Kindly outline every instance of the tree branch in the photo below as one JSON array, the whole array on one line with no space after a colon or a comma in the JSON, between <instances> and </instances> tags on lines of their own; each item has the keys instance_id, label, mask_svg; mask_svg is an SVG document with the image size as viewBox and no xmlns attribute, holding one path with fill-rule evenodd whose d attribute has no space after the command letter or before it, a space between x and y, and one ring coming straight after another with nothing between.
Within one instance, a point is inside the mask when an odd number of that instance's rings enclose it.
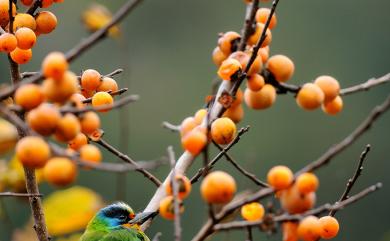
<instances>
[{"instance_id":1,"label":"tree branch","mask_svg":"<svg viewBox=\"0 0 390 241\"><path fill-rule=\"evenodd\" d=\"M170 161L172 173L172 177L171 179L173 196L174 210L174 217L175 215L174 222L174 235L175 241L181 241L181 233L180 212L180 201L178 198L179 192L179 188L178 183L176 177L175 164L176 164L174 151L173 150L172 146L169 146L167 150Z\"/></svg>"},{"instance_id":2,"label":"tree branch","mask_svg":"<svg viewBox=\"0 0 390 241\"><path fill-rule=\"evenodd\" d=\"M248 3L246 7L246 17L242 31L241 36L241 40L238 48L240 51L244 51L245 49L248 38L253 34L254 30L254 22L259 3L259 0L253 0L252 3Z\"/></svg>"},{"instance_id":3,"label":"tree branch","mask_svg":"<svg viewBox=\"0 0 390 241\"><path fill-rule=\"evenodd\" d=\"M386 83L390 82L390 73L378 78L372 78L363 83L353 86L346 88L340 90L340 95L348 95L357 92L362 91L366 91L375 86Z\"/></svg>"},{"instance_id":4,"label":"tree branch","mask_svg":"<svg viewBox=\"0 0 390 241\"><path fill-rule=\"evenodd\" d=\"M42 197L43 195L39 193L22 193L6 192L0 192L0 197Z\"/></svg>"}]
</instances>

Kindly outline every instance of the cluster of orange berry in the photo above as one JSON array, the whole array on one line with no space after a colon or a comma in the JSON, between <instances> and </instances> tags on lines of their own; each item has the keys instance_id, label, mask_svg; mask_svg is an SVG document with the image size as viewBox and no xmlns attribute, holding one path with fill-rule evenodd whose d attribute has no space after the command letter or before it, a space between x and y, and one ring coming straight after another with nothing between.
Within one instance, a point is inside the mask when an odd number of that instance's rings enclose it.
<instances>
[{"instance_id":1,"label":"cluster of orange berry","mask_svg":"<svg viewBox=\"0 0 390 241\"><path fill-rule=\"evenodd\" d=\"M304 173L298 176L294 183L294 177L292 172L287 166L276 166L271 168L267 175L267 180L270 186L274 188L277 192L277 196L280 200L281 206L284 210L291 214L297 214L305 212L314 207L316 196L315 192L319 185L319 179L312 173ZM335 237L339 230L339 225L337 220L333 217L329 216L325 216L319 219L314 216L308 216L301 220L299 223L289 222L283 224L283 230L284 240L298 240L298 238L305 241L314 241L320 238L329 239Z\"/></svg>"},{"instance_id":2,"label":"cluster of orange berry","mask_svg":"<svg viewBox=\"0 0 390 241\"><path fill-rule=\"evenodd\" d=\"M41 11L33 16L27 13L17 13L16 6L13 2L12 5L12 15L14 18L12 29L10 29L9 0L0 0L0 26L2 30L0 33L0 52L4 52L9 54L12 60L18 64L24 64L30 61L32 57L32 50L37 40L37 36L50 33L57 27L57 18L51 11ZM55 2L61 2L64 0L42 0L42 8L48 8ZM29 6L33 4L33 0L23 0L21 1L25 6Z\"/></svg>"},{"instance_id":3,"label":"cluster of orange berry","mask_svg":"<svg viewBox=\"0 0 390 241\"><path fill-rule=\"evenodd\" d=\"M293 61L285 55L276 55L269 57L270 45L272 38L271 30L276 26L277 22L276 15L272 15L269 25L266 31L266 37L260 48L256 54L256 58L246 74L246 88L244 92L244 100L247 106L253 109L266 109L273 105L276 99L277 94L277 90L281 84L292 78L295 68ZM242 36L236 32L231 31L221 34L218 40L218 45L214 50L212 56L214 62L219 68L217 73L220 78L225 81L235 80L246 68L254 49L254 45L258 42L265 27L266 22L270 13L270 9L266 8L258 8L256 15L256 25L252 35L248 38L246 49L243 51L238 50L238 45L241 40ZM306 110L312 110L322 106L323 111L328 114L333 115L341 111L343 104L342 100L339 94L340 87L338 81L329 76L319 76L314 83L304 84L299 90L296 97L297 105ZM240 104L230 106L227 111L229 116L232 116L237 123L243 116L243 110ZM237 95L241 95L240 89ZM237 96L238 100L243 97Z\"/></svg>"},{"instance_id":4,"label":"cluster of orange berry","mask_svg":"<svg viewBox=\"0 0 390 241\"><path fill-rule=\"evenodd\" d=\"M169 220L173 220L175 218L174 205L173 188L173 184L171 180L166 186L165 190L167 195L164 199L161 200L159 207L159 214L164 218ZM178 175L175 175L175 180L178 186L178 193L179 209L180 213L184 212L183 200L190 194L192 186L190 180L185 176L180 174L176 174Z\"/></svg>"},{"instance_id":5,"label":"cluster of orange berry","mask_svg":"<svg viewBox=\"0 0 390 241\"><path fill-rule=\"evenodd\" d=\"M100 118L95 112L89 111L77 113L67 112L68 109L81 110L91 102L93 107L108 106L100 111L107 111L113 102L113 97L108 93L118 90L118 85L114 79L103 76L95 70L90 69L83 72L81 77L77 77L74 73L68 70L68 63L64 55L59 52L52 52L46 56L42 63L42 72L45 78L42 84L25 84L16 89L14 96L14 102L24 110L27 125L40 136L27 136L18 141L16 148L16 155L23 165L30 168L44 168L44 177L50 183L61 186L72 183L76 179L77 168L74 162L68 158L52 156L50 147L43 137L53 136L55 140L68 144L69 155L79 154L81 160L96 163L101 161L102 155L100 151L96 146L89 144L89 138L93 139L100 138L102 134L100 127Z\"/></svg>"}]
</instances>

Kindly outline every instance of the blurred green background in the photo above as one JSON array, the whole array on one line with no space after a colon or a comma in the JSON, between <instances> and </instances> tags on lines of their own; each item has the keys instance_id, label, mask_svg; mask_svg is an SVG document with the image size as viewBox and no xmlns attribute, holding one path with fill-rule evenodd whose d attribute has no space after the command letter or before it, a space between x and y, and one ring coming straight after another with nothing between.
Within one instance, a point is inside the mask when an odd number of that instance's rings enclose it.
<instances>
[{"instance_id":1,"label":"blurred green background","mask_svg":"<svg viewBox=\"0 0 390 241\"><path fill-rule=\"evenodd\" d=\"M128 154L136 160L150 160L165 155L167 146L173 145L178 157L182 151L178 136L161 127L162 120L178 124L184 118L191 115L203 105L205 96L210 92L211 80L216 76L216 68L211 60L211 52L216 44L218 33L230 30L240 31L243 23L245 8L243 1L201 0L194 1L172 0L162 1L146 0L121 23L122 35L120 40L106 39L72 63L71 68L76 74L83 69L94 68L103 73L108 73L117 68L124 68L125 72L116 78L122 87L129 87L129 93L140 94L141 98L137 103L128 105L130 133L123 133L119 128L119 111L101 115L107 139L115 146L120 146L121 134L129 137ZM389 0L370 1L354 0L335 1L303 0L298 1L281 1L277 11L278 25L272 34L271 54L285 54L294 60L296 71L291 83L300 84L310 81L322 74L332 75L340 81L342 87L347 87L390 72L390 29ZM320 111L307 112L298 108L292 95L279 96L275 105L270 110L260 111L245 109L245 118L238 126L251 125L251 129L234 148L231 153L243 166L264 178L269 168L277 164L285 164L296 170L319 156L349 133L361 122L374 106L383 101L390 92L390 85L386 84L366 92L361 92L344 98L345 110L336 117L327 116ZM338 213L341 226L340 234L335 240L347 240L360 241L373 240L390 241L390 177L388 173L390 169L390 112L377 121L372 129L349 148L332 160L331 164L317 172L322 182L318 194L318 204L335 201L341 194L348 178L352 175L359 156L365 145L369 143L372 147L363 174L354 188L353 193L379 181L384 183L383 189ZM34 61L21 67L22 71L38 70L43 57L49 52L55 50L66 51L88 35L80 21L81 12L93 1L66 0L63 4L56 5L52 9L59 19L59 26L51 35L40 37L34 51ZM185 200L186 210L183 216L183 240L190 240L207 217L207 210L199 195L199 184L195 184L189 199ZM131 172L127 176L127 185L122 184L119 189L126 188L126 200L135 210L142 211L156 188L140 174ZM81 170L77 183L98 191L109 202L117 199L115 174ZM5 204L14 224L19 227L25 223L30 213L27 203L7 197ZM150 238L158 231L164 233L160 240L172 240L173 223L157 217L154 224L147 232ZM237 179L239 191L255 187L222 160L215 169L228 170ZM235 231L214 236L213 240L244 240L243 232ZM7 58L3 53L0 57L1 83L9 81ZM125 1L98 1L114 11ZM10 231L0 224L0 240L7 240ZM168 166L154 171L158 177L164 178L168 171ZM44 183L41 187L43 194L53 192L53 188ZM266 239L266 234L254 231L255 240ZM198 159L189 171L190 176L202 163ZM117 161L111 154L105 153L105 161ZM280 233L267 239L281 240Z\"/></svg>"}]
</instances>

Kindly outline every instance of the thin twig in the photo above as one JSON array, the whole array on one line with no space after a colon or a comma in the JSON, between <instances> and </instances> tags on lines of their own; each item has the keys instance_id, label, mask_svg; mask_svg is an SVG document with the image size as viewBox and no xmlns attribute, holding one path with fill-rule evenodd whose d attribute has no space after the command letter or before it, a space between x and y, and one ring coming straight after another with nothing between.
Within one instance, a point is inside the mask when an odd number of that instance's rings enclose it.
<instances>
[{"instance_id":1,"label":"thin twig","mask_svg":"<svg viewBox=\"0 0 390 241\"><path fill-rule=\"evenodd\" d=\"M273 217L272 221L275 222L298 221L303 219L305 217L312 215L319 215L327 211L338 210L342 209L351 204L359 200L376 191L382 187L382 183L378 183L371 186L352 196L348 199L341 202L337 202L332 205L330 204L325 204L315 209L310 210L304 213L291 215L292 214L283 214ZM237 229L241 229L249 227L255 227L260 225L264 222L262 221L236 221L228 223L222 224L218 224L213 227L213 231L217 231Z\"/></svg>"},{"instance_id":2,"label":"thin twig","mask_svg":"<svg viewBox=\"0 0 390 241\"><path fill-rule=\"evenodd\" d=\"M268 187L270 186L266 183L260 180L252 173L246 170L242 167L233 159L229 153L225 152L224 155L227 160L240 172L245 176L255 183L257 185L263 187ZM222 147L213 141L213 143L221 152L223 149L223 147Z\"/></svg>"},{"instance_id":3,"label":"thin twig","mask_svg":"<svg viewBox=\"0 0 390 241\"><path fill-rule=\"evenodd\" d=\"M246 231L247 235L246 241L252 241L253 240L253 236L252 229L251 227L247 227Z\"/></svg>"},{"instance_id":4,"label":"thin twig","mask_svg":"<svg viewBox=\"0 0 390 241\"><path fill-rule=\"evenodd\" d=\"M166 128L167 129L172 131L173 132L179 132L180 130L180 125L175 125L165 121L162 123L162 127Z\"/></svg>"},{"instance_id":5,"label":"thin twig","mask_svg":"<svg viewBox=\"0 0 390 241\"><path fill-rule=\"evenodd\" d=\"M117 69L108 74L104 75L104 77L110 77L111 78L115 76L116 75L120 74L125 70L121 69Z\"/></svg>"},{"instance_id":6,"label":"thin twig","mask_svg":"<svg viewBox=\"0 0 390 241\"><path fill-rule=\"evenodd\" d=\"M162 234L161 232L157 232L152 239L152 241L160 241L160 236L161 238Z\"/></svg>"},{"instance_id":7,"label":"thin twig","mask_svg":"<svg viewBox=\"0 0 390 241\"><path fill-rule=\"evenodd\" d=\"M118 150L102 139L99 140L94 142L100 145L122 160L128 163L129 163L135 167L135 171L139 172L141 173L158 187L161 185L161 181L156 177L148 171L138 165L137 162L130 158L128 155L124 154Z\"/></svg>"},{"instance_id":8,"label":"thin twig","mask_svg":"<svg viewBox=\"0 0 390 241\"><path fill-rule=\"evenodd\" d=\"M343 193L340 198L338 202L341 202L347 199L350 191L358 178L360 176L363 169L363 163L366 158L367 155L370 150L370 145L366 145L365 149L364 150L361 154L359 160L358 165L355 171L353 177L348 180L345 191ZM334 216L336 214L337 210L331 210L329 213L330 216Z\"/></svg>"},{"instance_id":9,"label":"thin twig","mask_svg":"<svg viewBox=\"0 0 390 241\"><path fill-rule=\"evenodd\" d=\"M39 193L23 193L7 192L0 192L0 197L42 197L43 195Z\"/></svg>"},{"instance_id":10,"label":"thin twig","mask_svg":"<svg viewBox=\"0 0 390 241\"><path fill-rule=\"evenodd\" d=\"M175 155L172 146L169 146L167 149L169 159L170 159L172 174L171 180L173 197L174 211L174 235L175 241L181 241L181 231L180 212L180 201L178 198L179 192L179 188L178 183L176 178L176 174L175 165L176 163L175 159Z\"/></svg>"},{"instance_id":11,"label":"thin twig","mask_svg":"<svg viewBox=\"0 0 390 241\"><path fill-rule=\"evenodd\" d=\"M252 3L247 4L246 11L246 17L242 31L241 36L241 40L238 48L240 51L244 51L245 49L248 38L253 34L254 30L254 22L259 3L259 0L253 0Z\"/></svg>"},{"instance_id":12,"label":"thin twig","mask_svg":"<svg viewBox=\"0 0 390 241\"><path fill-rule=\"evenodd\" d=\"M372 78L363 83L357 85L342 89L340 92L340 95L347 95L360 91L365 91L371 88L372 87L382 84L390 82L390 73L387 73L387 74L381 77L377 78Z\"/></svg>"},{"instance_id":13,"label":"thin twig","mask_svg":"<svg viewBox=\"0 0 390 241\"><path fill-rule=\"evenodd\" d=\"M128 88L122 88L116 91L107 91L107 94L108 92L111 96L115 96L120 95L126 92L127 90L128 92ZM91 103L92 101L92 97L88 98L86 98L86 99L81 102L83 103Z\"/></svg>"},{"instance_id":14,"label":"thin twig","mask_svg":"<svg viewBox=\"0 0 390 241\"><path fill-rule=\"evenodd\" d=\"M34 2L27 11L26 13L31 15L35 15L34 14L37 9L42 7L42 0L35 0Z\"/></svg>"},{"instance_id":15,"label":"thin twig","mask_svg":"<svg viewBox=\"0 0 390 241\"><path fill-rule=\"evenodd\" d=\"M234 145L238 143L242 135L248 131L249 130L249 126L240 129L236 136L229 145L222 149L214 158L214 159L209 162L207 166L200 168L196 174L191 178L191 182L192 184L198 181L201 176L205 173L209 171L215 164L218 160L224 156L224 154L228 152Z\"/></svg>"}]
</instances>

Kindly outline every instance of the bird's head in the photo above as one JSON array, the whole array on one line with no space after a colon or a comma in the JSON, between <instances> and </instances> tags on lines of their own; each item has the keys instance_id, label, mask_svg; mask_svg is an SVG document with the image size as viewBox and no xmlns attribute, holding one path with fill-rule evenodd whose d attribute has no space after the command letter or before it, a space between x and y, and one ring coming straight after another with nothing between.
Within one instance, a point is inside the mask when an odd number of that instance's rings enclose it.
<instances>
[{"instance_id":1,"label":"bird's head","mask_svg":"<svg viewBox=\"0 0 390 241\"><path fill-rule=\"evenodd\" d=\"M122 202L118 202L110 205L100 210L97 215L98 219L104 221L109 227L113 227L122 226L130 228L139 228L139 225L146 221L147 219L151 218L157 214L156 212L150 213L140 213L136 215L133 210L130 206Z\"/></svg>"}]
</instances>

